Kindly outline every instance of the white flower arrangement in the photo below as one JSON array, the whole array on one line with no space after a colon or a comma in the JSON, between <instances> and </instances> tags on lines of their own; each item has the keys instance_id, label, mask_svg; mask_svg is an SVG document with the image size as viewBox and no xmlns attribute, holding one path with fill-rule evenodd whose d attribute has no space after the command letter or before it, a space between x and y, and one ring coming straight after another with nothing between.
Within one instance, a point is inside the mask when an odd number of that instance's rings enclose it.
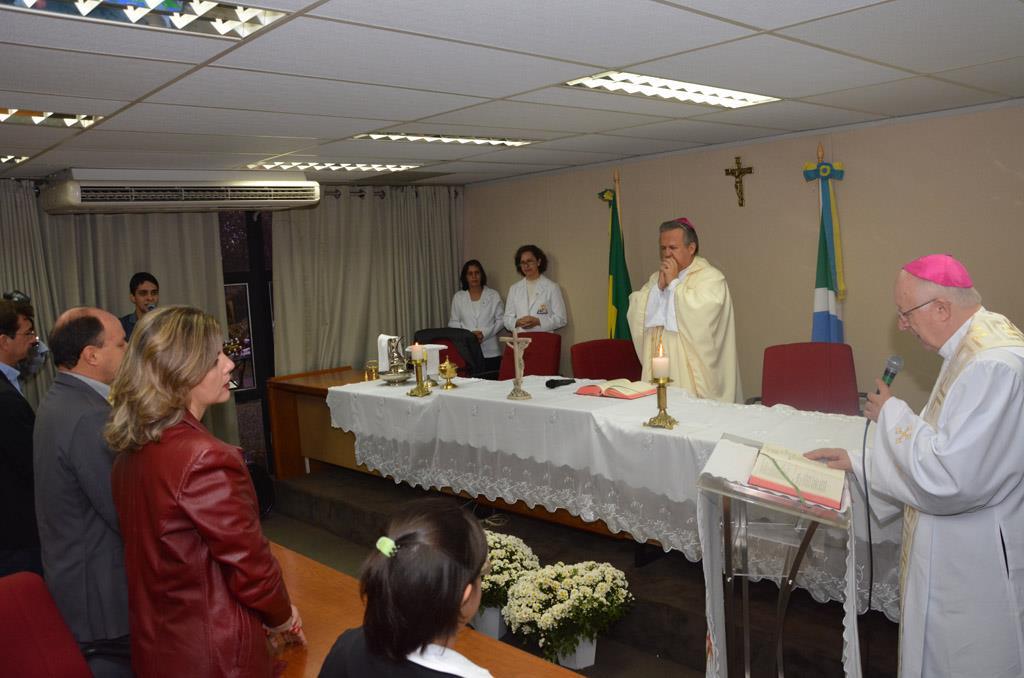
<instances>
[{"instance_id":1,"label":"white flower arrangement","mask_svg":"<svg viewBox=\"0 0 1024 678\"><path fill-rule=\"evenodd\" d=\"M503 609L503 615L513 632L520 632L528 636L536 636L544 656L551 661L556 661L558 657L571 654L581 639L594 639L624 615L634 599L628 588L628 582L623 572L607 563L585 562L567 565L561 562L525 573L509 588L507 605Z\"/></svg>"},{"instance_id":2,"label":"white flower arrangement","mask_svg":"<svg viewBox=\"0 0 1024 678\"><path fill-rule=\"evenodd\" d=\"M509 589L524 572L536 570L540 567L539 560L530 547L521 539L516 536L485 530L490 560L490 572L482 578L482 591L481 606L502 608L507 602Z\"/></svg>"}]
</instances>

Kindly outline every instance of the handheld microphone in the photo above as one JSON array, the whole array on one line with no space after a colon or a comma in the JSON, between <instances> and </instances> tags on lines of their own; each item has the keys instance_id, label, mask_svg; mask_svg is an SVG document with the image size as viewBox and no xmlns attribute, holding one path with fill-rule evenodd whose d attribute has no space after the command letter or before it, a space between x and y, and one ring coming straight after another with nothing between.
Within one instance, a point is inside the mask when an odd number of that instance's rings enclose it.
<instances>
[{"instance_id":1,"label":"handheld microphone","mask_svg":"<svg viewBox=\"0 0 1024 678\"><path fill-rule=\"evenodd\" d=\"M150 303L151 304L147 304L146 308L147 312L153 311L156 307L156 304Z\"/></svg>"},{"instance_id":2,"label":"handheld microphone","mask_svg":"<svg viewBox=\"0 0 1024 678\"><path fill-rule=\"evenodd\" d=\"M903 368L904 362L901 356L897 355L891 355L887 361L885 369L881 378L884 383L888 386L890 386L898 373Z\"/></svg>"}]
</instances>

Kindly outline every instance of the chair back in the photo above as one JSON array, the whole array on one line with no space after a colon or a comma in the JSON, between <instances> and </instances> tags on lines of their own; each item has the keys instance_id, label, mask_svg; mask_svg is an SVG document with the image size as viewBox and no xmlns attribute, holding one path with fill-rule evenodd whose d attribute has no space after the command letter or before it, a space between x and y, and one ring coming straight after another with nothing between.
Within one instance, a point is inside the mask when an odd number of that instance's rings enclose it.
<instances>
[{"instance_id":1,"label":"chair back","mask_svg":"<svg viewBox=\"0 0 1024 678\"><path fill-rule=\"evenodd\" d=\"M549 332L531 332L519 334L532 340L523 353L524 369L524 375L557 376L559 372L561 340L561 335ZM501 361L498 379L503 380L515 378L515 364L513 352L510 345L506 345Z\"/></svg>"},{"instance_id":2,"label":"chair back","mask_svg":"<svg viewBox=\"0 0 1024 678\"><path fill-rule=\"evenodd\" d=\"M70 630L67 626L42 578L35 573L21 572L0 578L0 663L4 675L28 678L91 678L92 674Z\"/></svg>"},{"instance_id":3,"label":"chair back","mask_svg":"<svg viewBox=\"0 0 1024 678\"><path fill-rule=\"evenodd\" d=\"M782 403L802 410L854 415L860 415L860 405L852 350L849 345L823 342L804 342L766 347L764 352L762 386L762 403L767 406Z\"/></svg>"},{"instance_id":4,"label":"chair back","mask_svg":"<svg viewBox=\"0 0 1024 678\"><path fill-rule=\"evenodd\" d=\"M442 343L442 339L448 340L462 358L469 371L469 376L474 376L485 371L484 359L479 342L474 334L467 329L443 327L422 329L415 332L414 341L421 344L430 343ZM456 362L453 358L452 362Z\"/></svg>"},{"instance_id":5,"label":"chair back","mask_svg":"<svg viewBox=\"0 0 1024 678\"><path fill-rule=\"evenodd\" d=\"M633 382L641 379L642 368L632 340L612 339L599 339L574 344L571 348L571 357L573 376L578 378L611 380L626 378Z\"/></svg>"}]
</instances>

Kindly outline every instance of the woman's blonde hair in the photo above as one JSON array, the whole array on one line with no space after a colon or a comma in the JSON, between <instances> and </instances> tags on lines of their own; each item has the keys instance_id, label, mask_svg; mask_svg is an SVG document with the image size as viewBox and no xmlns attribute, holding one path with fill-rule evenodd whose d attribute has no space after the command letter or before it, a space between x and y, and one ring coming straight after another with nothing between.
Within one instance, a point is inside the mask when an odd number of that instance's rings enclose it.
<instances>
[{"instance_id":1,"label":"woman's blonde hair","mask_svg":"<svg viewBox=\"0 0 1024 678\"><path fill-rule=\"evenodd\" d=\"M171 306L154 310L144 315L134 329L126 354L111 386L110 397L113 412L103 434L113 452L131 452L150 442L159 441L163 431L181 421L187 407L190 392L215 365L223 346L221 326L214 317L198 309L184 306Z\"/></svg>"}]
</instances>

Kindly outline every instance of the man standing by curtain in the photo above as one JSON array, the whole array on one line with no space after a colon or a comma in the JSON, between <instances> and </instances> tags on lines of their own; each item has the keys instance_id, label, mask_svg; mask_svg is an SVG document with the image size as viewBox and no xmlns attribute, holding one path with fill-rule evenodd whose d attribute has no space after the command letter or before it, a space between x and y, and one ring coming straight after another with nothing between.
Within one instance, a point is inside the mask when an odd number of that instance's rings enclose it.
<instances>
[{"instance_id":1,"label":"man standing by curtain","mask_svg":"<svg viewBox=\"0 0 1024 678\"><path fill-rule=\"evenodd\" d=\"M35 413L23 394L17 365L28 357L34 345L38 343L34 325L34 309L27 303L0 299L0 516L0 576L28 570L42 574L34 500L32 441Z\"/></svg>"},{"instance_id":2,"label":"man standing by curtain","mask_svg":"<svg viewBox=\"0 0 1024 678\"><path fill-rule=\"evenodd\" d=\"M122 541L111 489L111 472L113 457L101 435L110 411L109 388L127 347L124 331L116 316L96 308L73 308L59 317L49 338L54 360L59 372L39 408L34 439L34 465L40 542L46 583L63 617L79 644L100 641L119 643L126 653L129 646L128 598ZM94 675L100 678L132 675L128 658L91 657L89 663Z\"/></svg>"},{"instance_id":3,"label":"man standing by curtain","mask_svg":"<svg viewBox=\"0 0 1024 678\"><path fill-rule=\"evenodd\" d=\"M159 284L155 276L148 272L137 272L130 278L130 299L135 307L133 311L119 318L127 339L130 339L133 329L140 318L146 313L156 308L159 302Z\"/></svg>"}]
</instances>

